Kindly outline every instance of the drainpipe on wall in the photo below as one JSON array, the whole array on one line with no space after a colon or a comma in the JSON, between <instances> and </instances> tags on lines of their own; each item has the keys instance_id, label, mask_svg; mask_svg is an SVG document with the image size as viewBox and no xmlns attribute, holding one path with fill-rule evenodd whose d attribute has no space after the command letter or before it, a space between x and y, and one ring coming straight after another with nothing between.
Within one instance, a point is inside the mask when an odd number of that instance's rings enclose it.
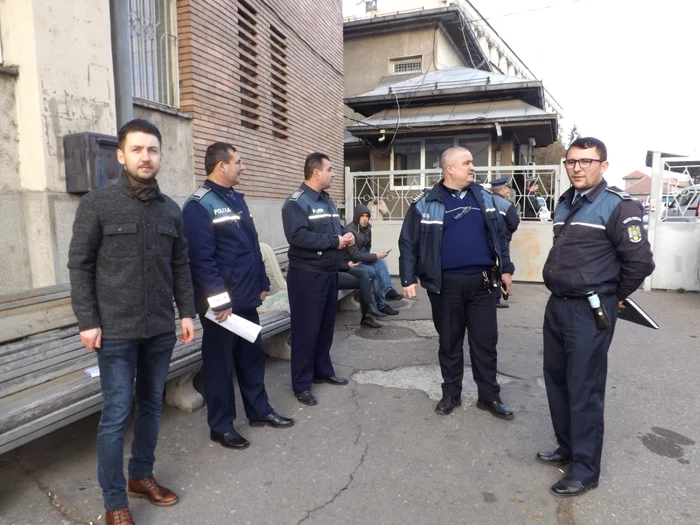
<instances>
[{"instance_id":1,"label":"drainpipe on wall","mask_svg":"<svg viewBox=\"0 0 700 525\"><path fill-rule=\"evenodd\" d=\"M496 121L495 126L497 138L496 145L496 161L495 165L500 167L501 163L501 159L502 139L502 130L500 124Z\"/></svg>"},{"instance_id":2,"label":"drainpipe on wall","mask_svg":"<svg viewBox=\"0 0 700 525\"><path fill-rule=\"evenodd\" d=\"M114 76L116 113L117 121L117 131L124 124L133 119L133 95L129 16L129 3L122 0L110 0L111 39Z\"/></svg>"}]
</instances>

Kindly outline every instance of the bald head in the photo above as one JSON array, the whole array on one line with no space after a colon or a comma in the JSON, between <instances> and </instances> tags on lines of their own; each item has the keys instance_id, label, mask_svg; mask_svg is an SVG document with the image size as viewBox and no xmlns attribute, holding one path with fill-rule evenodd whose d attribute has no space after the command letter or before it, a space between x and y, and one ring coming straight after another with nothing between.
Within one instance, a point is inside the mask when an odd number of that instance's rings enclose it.
<instances>
[{"instance_id":1,"label":"bald head","mask_svg":"<svg viewBox=\"0 0 700 525\"><path fill-rule=\"evenodd\" d=\"M474 168L472 155L467 149L460 147L454 147L446 150L442 153L440 161L444 181L447 186L456 189L462 189L471 183L474 178Z\"/></svg>"},{"instance_id":2,"label":"bald head","mask_svg":"<svg viewBox=\"0 0 700 525\"><path fill-rule=\"evenodd\" d=\"M452 147L442 152L440 160L440 165L444 174L445 170L448 165L453 165L455 161L455 155L459 152L467 152L469 151L462 147Z\"/></svg>"}]
</instances>

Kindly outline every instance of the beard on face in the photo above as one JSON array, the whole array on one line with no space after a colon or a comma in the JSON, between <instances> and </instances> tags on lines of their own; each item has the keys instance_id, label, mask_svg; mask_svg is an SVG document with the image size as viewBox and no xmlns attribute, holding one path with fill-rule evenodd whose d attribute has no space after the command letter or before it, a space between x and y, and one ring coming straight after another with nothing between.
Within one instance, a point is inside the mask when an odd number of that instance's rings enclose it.
<instances>
[{"instance_id":1,"label":"beard on face","mask_svg":"<svg viewBox=\"0 0 700 525\"><path fill-rule=\"evenodd\" d=\"M144 181L154 180L158 172L153 163L149 162L147 163L141 163L137 164L135 168L129 165L125 165L125 169L132 177ZM151 169L150 173L139 173L139 169L140 170L144 168L149 168Z\"/></svg>"}]
</instances>

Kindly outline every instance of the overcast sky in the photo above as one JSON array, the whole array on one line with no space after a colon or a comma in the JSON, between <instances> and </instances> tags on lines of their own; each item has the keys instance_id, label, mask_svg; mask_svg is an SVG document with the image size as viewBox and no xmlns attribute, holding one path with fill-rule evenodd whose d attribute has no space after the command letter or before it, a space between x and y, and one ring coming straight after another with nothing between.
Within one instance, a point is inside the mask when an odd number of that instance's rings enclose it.
<instances>
[{"instance_id":1,"label":"overcast sky","mask_svg":"<svg viewBox=\"0 0 700 525\"><path fill-rule=\"evenodd\" d=\"M537 77L543 80L545 86L563 108L565 119L562 124L566 134L574 123L581 133L599 138L608 145L610 166L607 178L620 185L623 176L637 169L650 173L644 166L646 150L655 150L700 156L700 133L697 126L700 119L700 76L698 69L700 2L675 0L651 3L643 7L643 2L626 0L470 0L473 4ZM552 7L527 13L521 11L552 5Z\"/></svg>"}]
</instances>

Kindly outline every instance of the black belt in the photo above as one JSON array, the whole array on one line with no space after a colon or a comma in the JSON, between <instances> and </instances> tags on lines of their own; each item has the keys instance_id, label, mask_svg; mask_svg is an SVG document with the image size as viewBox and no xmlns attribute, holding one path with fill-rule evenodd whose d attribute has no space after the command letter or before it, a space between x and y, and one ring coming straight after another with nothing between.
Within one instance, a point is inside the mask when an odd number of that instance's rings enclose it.
<instances>
[{"instance_id":1,"label":"black belt","mask_svg":"<svg viewBox=\"0 0 700 525\"><path fill-rule=\"evenodd\" d=\"M583 296L565 296L554 294L552 292L552 296L559 299L566 300L575 300L586 299L589 297L585 295ZM612 294L597 294L601 299L606 298L612 296Z\"/></svg>"}]
</instances>

